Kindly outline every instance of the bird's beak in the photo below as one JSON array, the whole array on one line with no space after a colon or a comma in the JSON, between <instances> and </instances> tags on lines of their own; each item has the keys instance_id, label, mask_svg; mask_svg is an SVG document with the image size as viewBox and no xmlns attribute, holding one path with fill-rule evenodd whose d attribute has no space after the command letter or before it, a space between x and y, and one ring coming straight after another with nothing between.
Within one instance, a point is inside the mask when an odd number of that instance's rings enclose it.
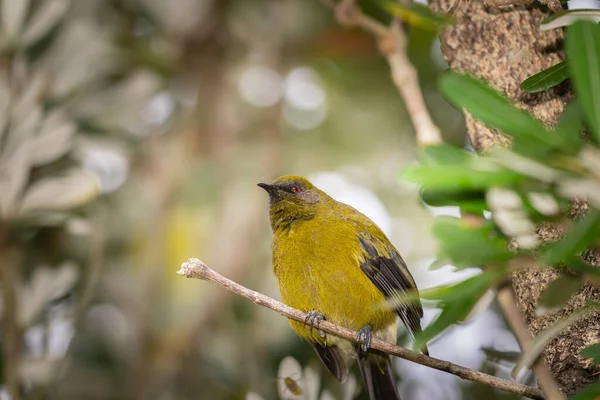
<instances>
[{"instance_id":1,"label":"bird's beak","mask_svg":"<svg viewBox=\"0 0 600 400\"><path fill-rule=\"evenodd\" d=\"M262 188L270 194L275 192L277 189L278 188L274 185L269 184L267 183L261 182L256 185Z\"/></svg>"}]
</instances>

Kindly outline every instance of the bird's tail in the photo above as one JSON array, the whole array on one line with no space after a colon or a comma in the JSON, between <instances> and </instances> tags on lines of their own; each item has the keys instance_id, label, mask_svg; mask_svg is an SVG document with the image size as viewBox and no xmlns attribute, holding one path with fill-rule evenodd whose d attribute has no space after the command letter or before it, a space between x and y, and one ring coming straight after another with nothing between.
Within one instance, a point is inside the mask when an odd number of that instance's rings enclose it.
<instances>
[{"instance_id":1,"label":"bird's tail","mask_svg":"<svg viewBox=\"0 0 600 400\"><path fill-rule=\"evenodd\" d=\"M397 390L395 377L392 371L390 357L386 355L374 354L370 351L369 354L358 356L358 362L363 379L365 383L365 388L368 394L369 400L401 400Z\"/></svg>"}]
</instances>

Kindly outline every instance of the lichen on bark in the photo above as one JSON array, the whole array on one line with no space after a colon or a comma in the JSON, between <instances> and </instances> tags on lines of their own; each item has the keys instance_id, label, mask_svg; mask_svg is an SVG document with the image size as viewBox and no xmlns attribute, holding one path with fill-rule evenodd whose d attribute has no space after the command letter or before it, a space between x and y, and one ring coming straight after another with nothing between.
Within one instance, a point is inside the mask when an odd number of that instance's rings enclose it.
<instances>
[{"instance_id":1,"label":"lichen on bark","mask_svg":"<svg viewBox=\"0 0 600 400\"><path fill-rule=\"evenodd\" d=\"M531 8L521 5L499 9L479 1L465 0L455 8L457 0L430 0L429 5L435 11L445 12L452 10L457 22L446 28L440 39L444 56L452 70L477 76L504 94L517 106L530 112L541 121L549 126L555 126L572 95L568 82L541 93L529 94L519 90L520 83L528 77L562 61L564 56L562 50L563 32L559 29L544 32L538 29L541 20L548 15L538 8ZM600 340L600 315L594 314L570 326L548 345L544 352L545 359L563 392L570 395L596 378L590 362L579 355L581 349ZM576 310L581 308L590 300L600 301L600 288L587 285L577 293L558 311L549 315L536 316L536 306L548 284L558 276L559 272L551 269L539 269L532 266L513 274L511 281L521 310L531 333L535 335ZM484 152L495 146L510 146L510 138L497 131L486 127L467 114L466 119L469 136L473 147L480 152ZM542 240L553 241L560 237L561 233L551 226L541 226L536 230ZM588 210L585 203L577 202L574 206L573 218ZM597 253L590 252L587 259L600 268L600 258Z\"/></svg>"}]
</instances>

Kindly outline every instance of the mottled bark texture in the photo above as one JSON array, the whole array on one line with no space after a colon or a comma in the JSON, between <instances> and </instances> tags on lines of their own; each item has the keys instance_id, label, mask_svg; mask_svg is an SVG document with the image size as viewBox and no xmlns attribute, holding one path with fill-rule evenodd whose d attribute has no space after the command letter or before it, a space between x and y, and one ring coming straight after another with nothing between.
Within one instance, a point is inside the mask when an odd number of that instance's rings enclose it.
<instances>
[{"instance_id":1,"label":"mottled bark texture","mask_svg":"<svg viewBox=\"0 0 600 400\"><path fill-rule=\"evenodd\" d=\"M519 89L519 84L528 77L563 60L562 45L563 34L561 29L543 32L538 29L540 22L546 15L543 11L522 6L511 6L501 9L491 7L481 1L457 0L430 0L431 8L438 11L452 11L457 20L456 24L447 28L441 37L442 51L452 70L476 75L507 95L517 106L527 110L542 121L551 126L557 122L571 96L570 88L567 83L545 92L529 95ZM545 359L564 393L568 395L595 379L590 362L579 355L581 348L600 340L600 317L596 314L577 323L563 331L561 335L550 343L544 353ZM587 286L574 295L561 310L547 316L535 316L536 305L548 284L557 277L558 272L547 269L542 270L530 267L513 275L512 282L519 305L531 332L535 335L584 305L590 300L600 301L600 291L597 287ZM467 115L467 128L474 148L479 151L485 151L496 145L508 146L511 142L507 137L482 125ZM556 227L542 226L537 229L540 237L547 241L557 240L562 232ZM573 217L580 216L586 209L585 204L578 203L573 206ZM600 266L600 256L590 252L588 260Z\"/></svg>"}]
</instances>

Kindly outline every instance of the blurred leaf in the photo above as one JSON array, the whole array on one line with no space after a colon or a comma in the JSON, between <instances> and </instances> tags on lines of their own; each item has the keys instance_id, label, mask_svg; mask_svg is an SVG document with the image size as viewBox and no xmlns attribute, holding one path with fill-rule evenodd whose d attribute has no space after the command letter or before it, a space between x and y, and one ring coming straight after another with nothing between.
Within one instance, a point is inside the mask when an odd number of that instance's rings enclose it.
<instances>
[{"instance_id":1,"label":"blurred leaf","mask_svg":"<svg viewBox=\"0 0 600 400\"><path fill-rule=\"evenodd\" d=\"M590 358L591 358L594 364L600 364L600 343L595 343L583 349L580 353L583 357Z\"/></svg>"},{"instance_id":2,"label":"blurred leaf","mask_svg":"<svg viewBox=\"0 0 600 400\"><path fill-rule=\"evenodd\" d=\"M600 227L600 211L593 210L582 219L575 222L572 230L565 235L561 240L556 243L550 244L542 256L542 260L551 265L563 262L568 262L576 258L578 254L584 250L598 238Z\"/></svg>"},{"instance_id":3,"label":"blurred leaf","mask_svg":"<svg viewBox=\"0 0 600 400\"><path fill-rule=\"evenodd\" d=\"M575 156L579 151L584 143L582 139L582 133L584 118L584 114L578 99L573 99L567 106L560 119L554 132L558 135L562 137L565 144L563 150Z\"/></svg>"},{"instance_id":4,"label":"blurred leaf","mask_svg":"<svg viewBox=\"0 0 600 400\"><path fill-rule=\"evenodd\" d=\"M568 28L566 43L566 49L573 82L576 94L584 111L592 135L595 139L596 143L600 143L600 26L591 22L585 21L579 21Z\"/></svg>"},{"instance_id":5,"label":"blurred leaf","mask_svg":"<svg viewBox=\"0 0 600 400\"><path fill-rule=\"evenodd\" d=\"M257 393L253 392L247 392L244 399L247 400L264 400L262 396Z\"/></svg>"},{"instance_id":6,"label":"blurred leaf","mask_svg":"<svg viewBox=\"0 0 600 400\"><path fill-rule=\"evenodd\" d=\"M577 392L570 400L597 400L600 395L600 380L585 387Z\"/></svg>"},{"instance_id":7,"label":"blurred leaf","mask_svg":"<svg viewBox=\"0 0 600 400\"><path fill-rule=\"evenodd\" d=\"M0 142L2 142L6 129L9 119L9 106L11 105L12 95L9 84L6 79L6 77L0 77Z\"/></svg>"},{"instance_id":8,"label":"blurred leaf","mask_svg":"<svg viewBox=\"0 0 600 400\"><path fill-rule=\"evenodd\" d=\"M28 327L49 302L65 295L75 284L79 274L76 266L71 263L66 263L57 268L40 267L36 268L29 282L25 285L21 291L21 297L19 317L20 325L24 327Z\"/></svg>"},{"instance_id":9,"label":"blurred leaf","mask_svg":"<svg viewBox=\"0 0 600 400\"><path fill-rule=\"evenodd\" d=\"M66 119L63 113L56 111L49 114L44 121L39 133L33 137L29 143L30 155L30 161L33 166L43 165L54 161L65 154L71 148L71 140L76 131L75 125Z\"/></svg>"},{"instance_id":10,"label":"blurred leaf","mask_svg":"<svg viewBox=\"0 0 600 400\"><path fill-rule=\"evenodd\" d=\"M68 10L70 5L70 0L48 0L43 2L37 7L23 34L22 40L24 45L29 45L39 40L51 29L52 29L65 14Z\"/></svg>"},{"instance_id":11,"label":"blurred leaf","mask_svg":"<svg viewBox=\"0 0 600 400\"><path fill-rule=\"evenodd\" d=\"M5 217L15 212L15 204L17 199L27 182L30 170L29 165L28 150L27 146L22 145L4 156L0 160L0 189L0 216Z\"/></svg>"},{"instance_id":12,"label":"blurred leaf","mask_svg":"<svg viewBox=\"0 0 600 400\"><path fill-rule=\"evenodd\" d=\"M432 12L427 6L419 3L412 3L408 6L405 6L399 3L391 1L387 1L383 4L383 8L393 16L413 26L415 26L425 30L437 31L442 27L452 21L452 19L449 15L445 15Z\"/></svg>"},{"instance_id":13,"label":"blurred leaf","mask_svg":"<svg viewBox=\"0 0 600 400\"><path fill-rule=\"evenodd\" d=\"M29 6L30 0L3 0L2 3L2 14L1 12L2 29L9 40L13 40L18 36L22 29L27 13Z\"/></svg>"},{"instance_id":14,"label":"blurred leaf","mask_svg":"<svg viewBox=\"0 0 600 400\"><path fill-rule=\"evenodd\" d=\"M561 275L551 282L545 290L540 301L538 302L537 307L539 309L543 308L548 310L544 312L551 312L558 309L576 292L581 288L582 284L581 276Z\"/></svg>"},{"instance_id":15,"label":"blurred leaf","mask_svg":"<svg viewBox=\"0 0 600 400\"><path fill-rule=\"evenodd\" d=\"M99 187L99 183L95 176L80 170L73 170L63 176L47 178L41 180L33 183L26 192L22 201L21 208L21 214L29 213L36 210L52 210L72 208L88 202L95 198L100 192Z\"/></svg>"},{"instance_id":16,"label":"blurred leaf","mask_svg":"<svg viewBox=\"0 0 600 400\"><path fill-rule=\"evenodd\" d=\"M568 78L569 78L569 71L566 62L563 61L526 79L521 83L520 88L522 90L529 93L535 93L543 91L553 87L559 84Z\"/></svg>"},{"instance_id":17,"label":"blurred leaf","mask_svg":"<svg viewBox=\"0 0 600 400\"><path fill-rule=\"evenodd\" d=\"M421 163L424 165L434 165L439 164L443 165L452 164L462 164L471 162L476 156L458 147L446 144L442 144L440 145L427 145L419 150Z\"/></svg>"},{"instance_id":18,"label":"blurred leaf","mask_svg":"<svg viewBox=\"0 0 600 400\"><path fill-rule=\"evenodd\" d=\"M571 314L567 317L559 321L555 324L539 333L534 339L529 349L522 354L517 363L513 369L512 373L513 379L517 376L523 367L531 368L537 360L549 342L557 336L562 330L571 325L580 319L586 316L591 312L600 308L600 303L593 302L587 306Z\"/></svg>"},{"instance_id":19,"label":"blurred leaf","mask_svg":"<svg viewBox=\"0 0 600 400\"><path fill-rule=\"evenodd\" d=\"M425 343L433 338L450 326L464 320L478 301L488 290L494 283L503 278L505 271L491 270L482 273L457 284L438 287L421 291L421 297L425 299L434 300L438 300L438 305L442 311L440 315L428 326L421 333L416 336L413 348L418 349Z\"/></svg>"},{"instance_id":20,"label":"blurred leaf","mask_svg":"<svg viewBox=\"0 0 600 400\"><path fill-rule=\"evenodd\" d=\"M453 206L461 207L461 211L476 214L481 214L483 211L488 210L483 191L442 191L430 189L423 189L421 192L421 197L424 203L432 207Z\"/></svg>"},{"instance_id":21,"label":"blurred leaf","mask_svg":"<svg viewBox=\"0 0 600 400\"><path fill-rule=\"evenodd\" d=\"M448 259L457 267L470 267L485 264L492 262L504 261L513 257L513 255L507 248L506 240L496 235L494 231L494 227L493 223L487 221L478 226L471 226L463 219L447 217L439 217L434 220L432 232L439 242L440 250L439 258Z\"/></svg>"},{"instance_id":22,"label":"blurred leaf","mask_svg":"<svg viewBox=\"0 0 600 400\"><path fill-rule=\"evenodd\" d=\"M523 176L519 174L501 167L494 163L486 161L462 165L441 165L415 166L405 169L402 174L402 178L408 181L416 183L427 189L434 189L442 191L455 191L484 189L493 186L505 186L515 184L524 180Z\"/></svg>"},{"instance_id":23,"label":"blurred leaf","mask_svg":"<svg viewBox=\"0 0 600 400\"><path fill-rule=\"evenodd\" d=\"M19 364L19 374L21 378L35 385L48 385L54 382L59 375L61 370L60 367L60 358L59 360L43 358L29 358L29 357L21 360Z\"/></svg>"},{"instance_id":24,"label":"blurred leaf","mask_svg":"<svg viewBox=\"0 0 600 400\"><path fill-rule=\"evenodd\" d=\"M537 144L548 146L560 146L562 141L555 135L549 135L543 125L526 112L514 106L502 95L482 82L472 77L453 73L445 73L440 80L440 89L450 102L458 107L465 108L475 118L487 125L512 136L517 140L521 140L528 143L533 141Z\"/></svg>"},{"instance_id":25,"label":"blurred leaf","mask_svg":"<svg viewBox=\"0 0 600 400\"><path fill-rule=\"evenodd\" d=\"M561 179L558 183L557 188L558 193L569 199L584 198L595 208L600 208L600 184L597 180L589 178L569 178L565 179Z\"/></svg>"},{"instance_id":26,"label":"blurred leaf","mask_svg":"<svg viewBox=\"0 0 600 400\"><path fill-rule=\"evenodd\" d=\"M550 15L543 20L540 26L541 31L545 31L570 25L577 21L585 20L599 22L600 20L600 10L594 9L580 9L576 10L566 10Z\"/></svg>"}]
</instances>

